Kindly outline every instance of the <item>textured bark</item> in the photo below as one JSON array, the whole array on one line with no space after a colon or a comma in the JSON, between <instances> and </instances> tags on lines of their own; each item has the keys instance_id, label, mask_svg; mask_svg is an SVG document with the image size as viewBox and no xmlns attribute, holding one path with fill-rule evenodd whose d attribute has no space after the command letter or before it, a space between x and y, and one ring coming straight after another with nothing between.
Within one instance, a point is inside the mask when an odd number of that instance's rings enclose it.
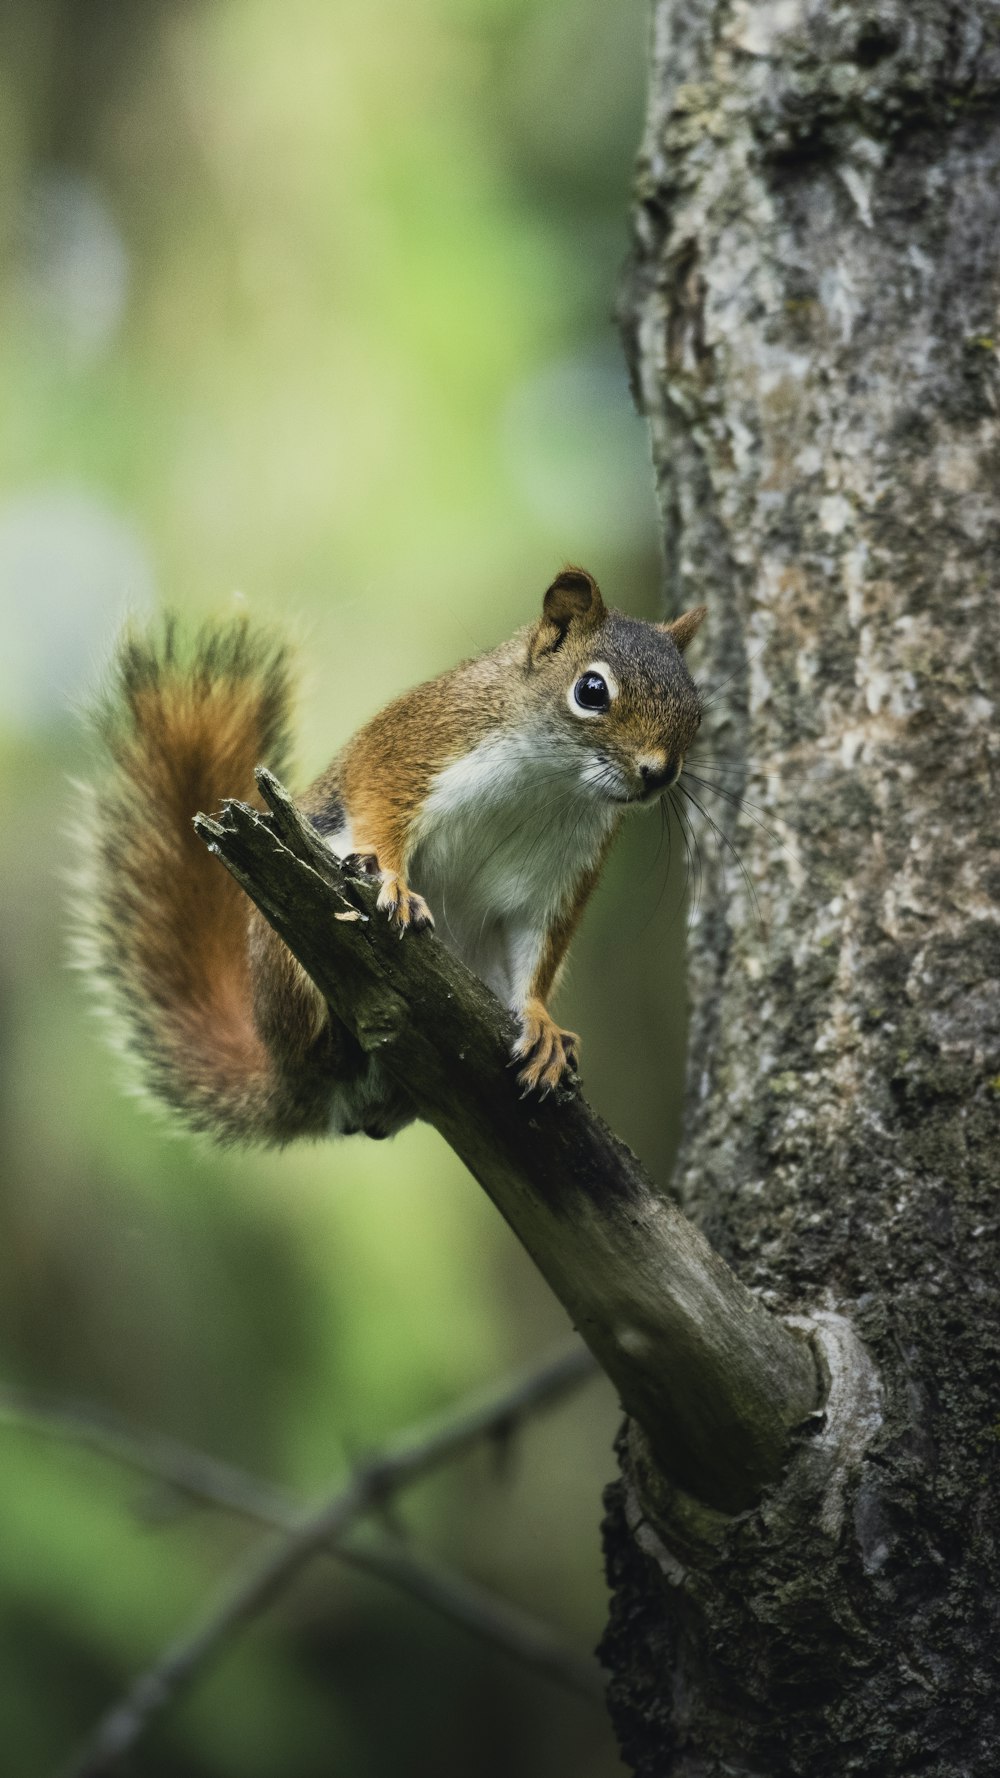
<instances>
[{"instance_id":1,"label":"textured bark","mask_svg":"<svg viewBox=\"0 0 1000 1778\"><path fill-rule=\"evenodd\" d=\"M621 1747L637 1774L976 1776L998 1769L1000 1336L996 1214L1000 1184L1000 865L994 797L1000 642L997 303L1000 280L1000 11L994 4L820 5L659 0L648 129L639 169L635 254L622 306L637 394L650 420L665 532L669 610L709 602L712 682L723 682L702 754L729 766L705 771L760 810L718 815L752 873L760 919L735 872L707 841L691 941L693 1025L681 1199L742 1278L780 1311L836 1309L855 1325L882 1377L881 1427L864 1452L816 1485L801 1465L755 1509L690 1536L663 1476L626 1440L606 1526L614 1609L603 1649Z\"/></svg>"}]
</instances>

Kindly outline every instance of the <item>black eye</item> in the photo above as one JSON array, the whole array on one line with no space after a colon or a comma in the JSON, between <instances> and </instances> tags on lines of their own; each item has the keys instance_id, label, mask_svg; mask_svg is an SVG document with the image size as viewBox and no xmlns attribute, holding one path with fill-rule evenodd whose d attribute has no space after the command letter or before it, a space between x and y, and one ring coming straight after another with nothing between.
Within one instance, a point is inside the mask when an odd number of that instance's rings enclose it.
<instances>
[{"instance_id":1,"label":"black eye","mask_svg":"<svg viewBox=\"0 0 1000 1778\"><path fill-rule=\"evenodd\" d=\"M610 696L606 680L597 672L587 672L580 676L573 689L574 700L580 708L589 711L606 711L610 705Z\"/></svg>"}]
</instances>

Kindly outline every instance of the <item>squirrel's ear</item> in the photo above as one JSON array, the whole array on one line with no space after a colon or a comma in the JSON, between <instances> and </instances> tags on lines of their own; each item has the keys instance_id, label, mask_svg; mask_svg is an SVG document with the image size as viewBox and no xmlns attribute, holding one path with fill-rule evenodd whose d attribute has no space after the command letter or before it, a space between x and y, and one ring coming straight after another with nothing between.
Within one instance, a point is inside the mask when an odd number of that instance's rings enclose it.
<instances>
[{"instance_id":1,"label":"squirrel's ear","mask_svg":"<svg viewBox=\"0 0 1000 1778\"><path fill-rule=\"evenodd\" d=\"M660 626L671 638L680 652L684 651L700 627L707 613L707 607L700 606L689 610L670 623Z\"/></svg>"},{"instance_id":2,"label":"squirrel's ear","mask_svg":"<svg viewBox=\"0 0 1000 1778\"><path fill-rule=\"evenodd\" d=\"M541 620L532 633L529 650L532 661L547 653L555 652L561 645L571 627L576 626L585 631L593 628L602 622L606 614L602 596L595 580L587 571L568 565L554 580L545 593Z\"/></svg>"}]
</instances>

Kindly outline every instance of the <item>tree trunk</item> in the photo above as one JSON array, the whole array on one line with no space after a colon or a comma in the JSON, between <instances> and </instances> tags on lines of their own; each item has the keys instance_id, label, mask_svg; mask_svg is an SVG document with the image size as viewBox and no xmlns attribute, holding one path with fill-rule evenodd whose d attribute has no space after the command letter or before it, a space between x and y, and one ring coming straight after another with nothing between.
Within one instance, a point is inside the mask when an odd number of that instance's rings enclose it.
<instances>
[{"instance_id":1,"label":"tree trunk","mask_svg":"<svg viewBox=\"0 0 1000 1778\"><path fill-rule=\"evenodd\" d=\"M735 1516L699 1512L628 1435L605 1526L614 1606L603 1649L622 1752L637 1774L945 1778L996 1773L999 1755L1000 1288L996 1266L1000 1177L1000 862L993 794L1000 540L997 367L1000 249L1000 10L931 0L838 7L658 0L648 133L640 161L635 250L622 310L637 392L650 423L663 514L669 612L710 604L708 684L721 683L692 770L745 800L742 814L695 782L753 877L755 904L728 854L701 833L702 879L691 931L693 1025L680 1198L742 1278L779 1312L836 1310L854 1325L875 1367L839 1379L873 1437L851 1462L814 1472L800 1460L755 1508Z\"/></svg>"}]
</instances>

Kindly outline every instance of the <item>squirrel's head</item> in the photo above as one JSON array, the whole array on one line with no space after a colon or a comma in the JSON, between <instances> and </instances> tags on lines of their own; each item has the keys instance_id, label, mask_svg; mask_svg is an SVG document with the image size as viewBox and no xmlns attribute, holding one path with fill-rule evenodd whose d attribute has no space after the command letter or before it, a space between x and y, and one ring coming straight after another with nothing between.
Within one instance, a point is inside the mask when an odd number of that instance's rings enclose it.
<instances>
[{"instance_id":1,"label":"squirrel's head","mask_svg":"<svg viewBox=\"0 0 1000 1778\"><path fill-rule=\"evenodd\" d=\"M552 694L545 702L549 721L559 723L561 741L579 749L581 775L597 794L613 801L636 803L651 801L676 781L701 721L701 700L681 655L705 617L704 606L687 612L669 624L649 623L606 608L595 579L584 570L569 566L558 575L545 594L541 619L528 634L528 676Z\"/></svg>"}]
</instances>

